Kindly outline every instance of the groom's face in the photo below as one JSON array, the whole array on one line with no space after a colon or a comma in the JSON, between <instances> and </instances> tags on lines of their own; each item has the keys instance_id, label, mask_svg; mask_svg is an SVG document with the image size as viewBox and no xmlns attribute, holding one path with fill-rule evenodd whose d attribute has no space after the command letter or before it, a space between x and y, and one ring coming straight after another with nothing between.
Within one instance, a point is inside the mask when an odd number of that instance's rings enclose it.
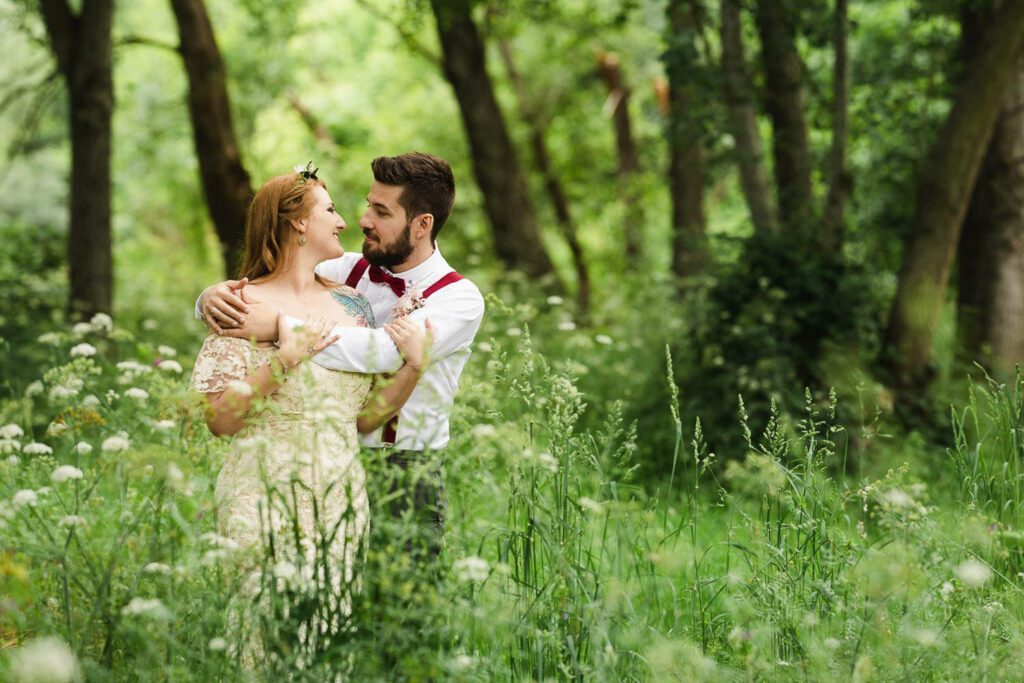
<instances>
[{"instance_id":1,"label":"groom's face","mask_svg":"<svg viewBox=\"0 0 1024 683\"><path fill-rule=\"evenodd\" d=\"M367 197L367 207L359 221L364 237L362 252L367 261L375 265L391 268L400 264L408 259L414 248L411 239L411 227L407 219L405 210L399 203L403 187L387 185L375 181Z\"/></svg>"}]
</instances>

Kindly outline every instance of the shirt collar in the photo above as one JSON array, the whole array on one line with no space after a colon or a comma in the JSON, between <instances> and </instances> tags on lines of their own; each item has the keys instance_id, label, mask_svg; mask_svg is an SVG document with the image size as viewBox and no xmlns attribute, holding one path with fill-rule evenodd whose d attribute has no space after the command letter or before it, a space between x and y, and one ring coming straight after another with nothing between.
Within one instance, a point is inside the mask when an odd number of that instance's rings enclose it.
<instances>
[{"instance_id":1,"label":"shirt collar","mask_svg":"<svg viewBox=\"0 0 1024 683\"><path fill-rule=\"evenodd\" d=\"M399 273L394 273L393 275L409 283L416 283L435 272L442 271L447 272L450 268L441 253L439 248L436 244L433 253L424 261L410 270Z\"/></svg>"}]
</instances>

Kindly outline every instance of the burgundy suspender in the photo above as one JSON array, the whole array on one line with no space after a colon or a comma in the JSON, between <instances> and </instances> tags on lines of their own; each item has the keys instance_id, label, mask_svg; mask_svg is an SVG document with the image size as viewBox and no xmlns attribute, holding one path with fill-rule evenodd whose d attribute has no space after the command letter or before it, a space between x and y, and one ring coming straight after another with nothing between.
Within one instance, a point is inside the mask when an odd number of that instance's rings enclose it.
<instances>
[{"instance_id":1,"label":"burgundy suspender","mask_svg":"<svg viewBox=\"0 0 1024 683\"><path fill-rule=\"evenodd\" d=\"M426 299L439 290L464 278L455 271L451 271L432 285L425 289L422 296ZM382 443L394 445L396 439L399 416L397 413L384 427L382 435ZM353 270L353 274L358 268L360 278L368 265L362 258ZM351 281L352 277L351 274L349 280Z\"/></svg>"},{"instance_id":2,"label":"burgundy suspender","mask_svg":"<svg viewBox=\"0 0 1024 683\"><path fill-rule=\"evenodd\" d=\"M356 286L370 265L366 260L367 259L361 257L352 269L345 283L348 286L352 288L356 288Z\"/></svg>"}]
</instances>

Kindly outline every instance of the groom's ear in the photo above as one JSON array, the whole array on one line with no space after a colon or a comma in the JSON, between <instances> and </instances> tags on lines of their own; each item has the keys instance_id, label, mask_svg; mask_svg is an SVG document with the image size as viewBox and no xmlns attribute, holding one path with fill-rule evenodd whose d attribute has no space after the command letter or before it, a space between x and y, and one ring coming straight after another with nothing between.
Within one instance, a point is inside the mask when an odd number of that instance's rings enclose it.
<instances>
[{"instance_id":1,"label":"groom's ear","mask_svg":"<svg viewBox=\"0 0 1024 683\"><path fill-rule=\"evenodd\" d=\"M434 216L428 213L418 215L414 222L416 227L415 231L417 239L420 239L431 234L434 221Z\"/></svg>"}]
</instances>

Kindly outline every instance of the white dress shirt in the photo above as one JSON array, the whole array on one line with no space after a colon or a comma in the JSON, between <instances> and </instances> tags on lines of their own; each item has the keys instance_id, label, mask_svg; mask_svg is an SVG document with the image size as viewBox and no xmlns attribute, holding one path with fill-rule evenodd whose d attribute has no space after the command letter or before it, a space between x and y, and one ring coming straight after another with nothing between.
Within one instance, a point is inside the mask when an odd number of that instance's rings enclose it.
<instances>
[{"instance_id":1,"label":"white dress shirt","mask_svg":"<svg viewBox=\"0 0 1024 683\"><path fill-rule=\"evenodd\" d=\"M484 301L477 287L467 279L461 279L437 290L425 299L423 307L410 313L407 318L419 324L429 318L433 332L433 341L427 366L409 399L400 411L395 443L396 449L419 450L444 448L449 440L449 419L460 375L471 353L471 344L482 321ZM329 369L374 374L395 372L403 362L392 340L383 329L345 327L334 330L341 339L312 358L315 362ZM406 282L407 289L425 290L453 270L437 248L426 261L407 271L392 274ZM368 269L356 284L356 289L366 297L373 311L376 326L381 327L392 318L392 308L399 299L388 285L370 282ZM316 269L319 275L344 284L362 254L348 253L342 257L321 263ZM384 447L381 430L361 436L363 445L369 447Z\"/></svg>"}]
</instances>

